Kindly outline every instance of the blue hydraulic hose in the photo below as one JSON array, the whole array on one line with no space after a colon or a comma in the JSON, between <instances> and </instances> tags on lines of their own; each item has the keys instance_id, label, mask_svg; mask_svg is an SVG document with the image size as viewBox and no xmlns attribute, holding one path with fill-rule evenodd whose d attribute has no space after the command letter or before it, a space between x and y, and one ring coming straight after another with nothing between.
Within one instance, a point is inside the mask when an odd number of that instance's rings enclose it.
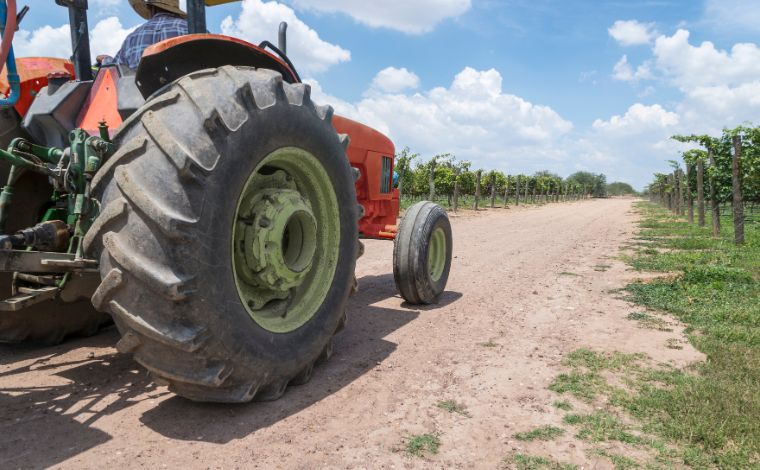
<instances>
[{"instance_id":1,"label":"blue hydraulic hose","mask_svg":"<svg viewBox=\"0 0 760 470\"><path fill-rule=\"evenodd\" d=\"M18 101L20 97L20 78L17 71L15 57L12 46L10 47L6 63L8 81L10 88L10 94L5 98L0 100L0 108L14 106ZM7 13L7 5L5 0L0 0L0 24L3 28L6 23Z\"/></svg>"}]
</instances>

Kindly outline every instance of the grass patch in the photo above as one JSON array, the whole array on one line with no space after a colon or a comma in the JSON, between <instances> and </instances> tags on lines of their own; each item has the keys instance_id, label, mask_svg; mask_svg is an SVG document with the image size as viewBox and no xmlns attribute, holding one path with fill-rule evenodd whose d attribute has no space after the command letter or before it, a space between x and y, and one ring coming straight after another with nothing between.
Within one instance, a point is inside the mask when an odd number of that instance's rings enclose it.
<instances>
[{"instance_id":1,"label":"grass patch","mask_svg":"<svg viewBox=\"0 0 760 470\"><path fill-rule=\"evenodd\" d=\"M572 405L567 401L562 400L564 401L555 401L553 404L554 407L561 410L565 411L569 411L573 409Z\"/></svg>"},{"instance_id":2,"label":"grass patch","mask_svg":"<svg viewBox=\"0 0 760 470\"><path fill-rule=\"evenodd\" d=\"M651 247L670 251L650 253L643 250L627 261L638 270L676 273L671 277L628 285L629 300L650 309L668 312L688 325L691 344L707 355L707 360L690 371L664 370L641 375L636 392L621 401L622 406L644 423L646 429L680 445L684 464L696 467L745 468L760 467L760 223L748 221L745 226L746 246L737 247L732 242L732 226L729 217L723 219L723 235L717 238L711 237L709 215L705 229L692 225L652 204L644 203L638 206L643 215L641 239ZM681 347L675 340L669 347Z\"/></svg>"},{"instance_id":3,"label":"grass patch","mask_svg":"<svg viewBox=\"0 0 760 470\"><path fill-rule=\"evenodd\" d=\"M622 455L611 453L607 451L603 450L599 450L595 453L602 457L608 458L612 463L616 470L629 470L641 468L641 466L638 461Z\"/></svg>"},{"instance_id":4,"label":"grass patch","mask_svg":"<svg viewBox=\"0 0 760 470\"><path fill-rule=\"evenodd\" d=\"M593 266L594 271L603 272L605 272L611 268L613 267L611 265L607 265L599 264Z\"/></svg>"},{"instance_id":5,"label":"grass patch","mask_svg":"<svg viewBox=\"0 0 760 470\"><path fill-rule=\"evenodd\" d=\"M522 441L532 441L537 440L546 441L550 441L565 434L565 430L555 426L548 425L536 428L530 431L518 433L514 435L515 439Z\"/></svg>"},{"instance_id":6,"label":"grass patch","mask_svg":"<svg viewBox=\"0 0 760 470\"><path fill-rule=\"evenodd\" d=\"M564 422L571 425L579 426L579 430L575 437L584 440L594 442L617 441L628 444L637 445L641 444L645 441L640 437L629 432L626 426L614 415L606 411L599 410L593 413L585 415L575 414L569 414L564 417Z\"/></svg>"},{"instance_id":7,"label":"grass patch","mask_svg":"<svg viewBox=\"0 0 760 470\"><path fill-rule=\"evenodd\" d=\"M478 342L479 346L489 348L494 348L498 346L498 343L496 343L492 340L487 340L489 341L479 343Z\"/></svg>"},{"instance_id":8,"label":"grass patch","mask_svg":"<svg viewBox=\"0 0 760 470\"><path fill-rule=\"evenodd\" d=\"M517 470L578 470L576 465L560 463L545 457L520 454L516 454L512 457L511 461ZM504 462L509 464L510 462Z\"/></svg>"},{"instance_id":9,"label":"grass patch","mask_svg":"<svg viewBox=\"0 0 760 470\"><path fill-rule=\"evenodd\" d=\"M580 275L576 273L570 272L560 272L559 275L562 276L579 277Z\"/></svg>"},{"instance_id":10,"label":"grass patch","mask_svg":"<svg viewBox=\"0 0 760 470\"><path fill-rule=\"evenodd\" d=\"M604 389L605 383L601 376L594 372L583 372L573 371L566 374L560 374L549 386L549 390L559 393L568 393L584 401L591 401Z\"/></svg>"},{"instance_id":11,"label":"grass patch","mask_svg":"<svg viewBox=\"0 0 760 470\"><path fill-rule=\"evenodd\" d=\"M548 388L551 390L560 394L568 393L584 401L590 402L601 392L603 391L606 385L603 379L597 373L591 372L587 373L574 371L569 373L560 374Z\"/></svg>"},{"instance_id":12,"label":"grass patch","mask_svg":"<svg viewBox=\"0 0 760 470\"><path fill-rule=\"evenodd\" d=\"M467 417L471 416L464 405L457 402L453 400L443 400L445 401L440 401L435 405L439 408L449 412L450 413L456 413Z\"/></svg>"},{"instance_id":13,"label":"grass patch","mask_svg":"<svg viewBox=\"0 0 760 470\"><path fill-rule=\"evenodd\" d=\"M672 332L673 328L670 327L670 323L660 318L645 312L631 312L626 318L633 321L637 321L641 328L667 332Z\"/></svg>"},{"instance_id":14,"label":"grass patch","mask_svg":"<svg viewBox=\"0 0 760 470\"><path fill-rule=\"evenodd\" d=\"M423 434L411 436L406 440L406 454L417 457L423 457L427 454L437 454L441 443L439 437L435 434L427 433Z\"/></svg>"},{"instance_id":15,"label":"grass patch","mask_svg":"<svg viewBox=\"0 0 760 470\"><path fill-rule=\"evenodd\" d=\"M642 354L624 354L616 352L614 353L598 353L585 348L582 348L569 353L565 361L566 365L577 367L584 367L589 370L593 371L608 370L619 370L630 366L637 361L645 358L646 356Z\"/></svg>"}]
</instances>

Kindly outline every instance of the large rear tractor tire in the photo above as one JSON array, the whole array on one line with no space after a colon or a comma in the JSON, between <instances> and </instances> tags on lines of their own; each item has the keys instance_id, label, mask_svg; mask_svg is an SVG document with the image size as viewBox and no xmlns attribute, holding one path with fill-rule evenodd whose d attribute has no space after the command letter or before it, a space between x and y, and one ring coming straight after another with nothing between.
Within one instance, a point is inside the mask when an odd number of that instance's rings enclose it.
<instances>
[{"instance_id":1,"label":"large rear tractor tire","mask_svg":"<svg viewBox=\"0 0 760 470\"><path fill-rule=\"evenodd\" d=\"M89 336L95 334L100 327L110 322L109 316L94 309L89 299L92 291L86 292L87 279L77 277L76 281L86 288L76 290L82 294L65 295L39 303L15 312L0 312L0 342L9 343L30 342L50 345L59 343L69 336ZM11 233L33 226L40 221L50 201L52 189L46 176L26 171L20 178L14 188L14 195L7 218L5 233ZM6 149L13 139L19 137L27 137L20 126L20 118L14 108L0 109L0 148ZM0 298L11 297L12 273L0 273ZM5 186L10 166L6 161L0 161L0 186Z\"/></svg>"},{"instance_id":2,"label":"large rear tractor tire","mask_svg":"<svg viewBox=\"0 0 760 470\"><path fill-rule=\"evenodd\" d=\"M451 265L452 251L452 234L449 219L444 209L435 203L423 201L410 207L405 213L401 221L397 235L394 241L393 264L394 279L399 292L404 299L411 304L429 304L436 303L446 286Z\"/></svg>"},{"instance_id":3,"label":"large rear tractor tire","mask_svg":"<svg viewBox=\"0 0 760 470\"><path fill-rule=\"evenodd\" d=\"M267 70L228 66L192 73L167 86L124 123L115 140L120 149L93 179L93 192L101 200L102 212L86 238L84 247L100 259L102 282L92 299L95 306L111 313L122 336L116 348L132 355L160 382L179 395L196 401L241 402L278 399L289 385L308 382L315 362L331 356L333 335L344 325L347 299L354 284L354 269L358 251L357 206L352 172L345 154L346 137L339 137L331 124L332 108L313 105L308 84L286 84L278 73Z\"/></svg>"}]
</instances>

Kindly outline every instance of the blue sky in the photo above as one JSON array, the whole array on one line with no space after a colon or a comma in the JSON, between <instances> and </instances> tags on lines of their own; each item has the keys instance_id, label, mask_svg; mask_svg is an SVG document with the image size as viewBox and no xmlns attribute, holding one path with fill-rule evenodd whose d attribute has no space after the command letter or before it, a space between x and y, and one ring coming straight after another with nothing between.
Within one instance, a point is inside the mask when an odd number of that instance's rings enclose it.
<instances>
[{"instance_id":1,"label":"blue sky","mask_svg":"<svg viewBox=\"0 0 760 470\"><path fill-rule=\"evenodd\" d=\"M209 9L208 25L211 32L226 32L254 41L276 38L276 22L286 18L291 24L291 50L297 66L314 88L314 97L335 106L338 112L374 125L391 136L399 149L405 145L426 157L452 151L459 159L472 161L474 167L497 168L510 174L548 169L566 175L579 169L606 173L610 180L624 180L642 188L654 171L664 171L683 148L667 139L672 133L712 132L747 121L760 121L760 2L745 0L647 0L643 1L495 0L387 0L380 6L349 0L249 0ZM67 18L65 9L35 0L23 25L19 53L64 55L68 46L62 39ZM125 34L142 21L123 0L90 0L90 23L98 52L114 53Z\"/></svg>"}]
</instances>

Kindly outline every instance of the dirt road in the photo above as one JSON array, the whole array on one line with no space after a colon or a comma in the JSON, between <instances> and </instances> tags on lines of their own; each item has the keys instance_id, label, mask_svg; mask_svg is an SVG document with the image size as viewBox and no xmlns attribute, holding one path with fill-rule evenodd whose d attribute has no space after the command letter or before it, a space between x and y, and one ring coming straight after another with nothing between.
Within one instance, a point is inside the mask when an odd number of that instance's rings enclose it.
<instances>
[{"instance_id":1,"label":"dirt road","mask_svg":"<svg viewBox=\"0 0 760 470\"><path fill-rule=\"evenodd\" d=\"M550 442L522 443L512 436L540 425L561 423L562 414L551 405L559 397L546 387L563 370L562 357L578 347L624 352L646 352L659 360L682 365L699 357L688 346L682 350L668 349L665 342L678 333L643 330L624 318L635 309L609 292L636 276L615 258L635 229L630 200L612 199L523 209L493 210L453 218L455 254L450 282L440 305L428 309L410 308L396 295L391 270L391 243L370 240L358 268L361 290L351 301L348 326L336 341L333 360L317 369L309 385L291 388L280 401L239 406L200 405L175 397L151 383L145 371L111 347L118 339L115 331L45 349L0 346L0 460L2 467L135 468L500 468L505 458L519 451L548 456L588 468L606 468L609 464L589 454L583 443L568 436ZM404 438L421 433L437 433L441 442L439 453L422 459L403 453ZM465 404L470 416L449 413L435 406L438 401L450 399Z\"/></svg>"}]
</instances>

